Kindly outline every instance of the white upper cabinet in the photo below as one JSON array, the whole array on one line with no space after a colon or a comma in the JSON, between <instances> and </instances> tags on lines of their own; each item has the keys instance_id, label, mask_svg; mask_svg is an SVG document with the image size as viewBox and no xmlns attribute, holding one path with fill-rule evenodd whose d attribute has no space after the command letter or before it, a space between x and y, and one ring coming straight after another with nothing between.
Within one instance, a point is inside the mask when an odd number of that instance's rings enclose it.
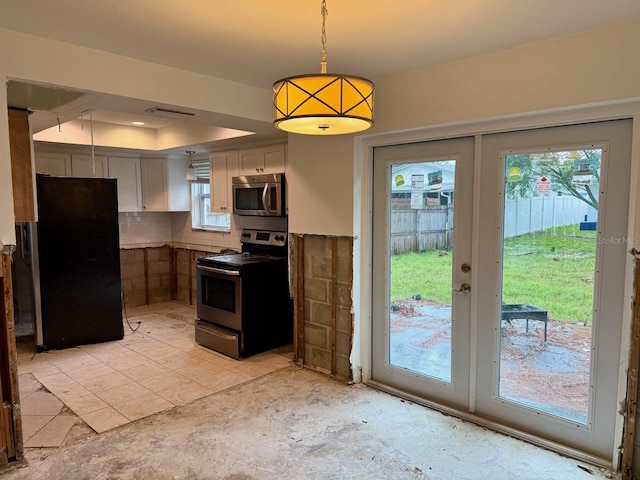
<instances>
[{"instance_id":1,"label":"white upper cabinet","mask_svg":"<svg viewBox=\"0 0 640 480\"><path fill-rule=\"evenodd\" d=\"M250 149L245 149L239 150L239 175L251 175L273 173L284 173L286 168L286 145L282 144Z\"/></svg>"},{"instance_id":2,"label":"white upper cabinet","mask_svg":"<svg viewBox=\"0 0 640 480\"><path fill-rule=\"evenodd\" d=\"M186 177L187 164L185 158L177 156L141 159L142 206L144 211L189 211L189 187Z\"/></svg>"},{"instance_id":3,"label":"white upper cabinet","mask_svg":"<svg viewBox=\"0 0 640 480\"><path fill-rule=\"evenodd\" d=\"M35 172L41 174L47 174L53 176L71 176L72 172L71 159L71 154L41 153L39 152L35 154Z\"/></svg>"},{"instance_id":4,"label":"white upper cabinet","mask_svg":"<svg viewBox=\"0 0 640 480\"><path fill-rule=\"evenodd\" d=\"M232 213L232 204L231 177L238 175L238 150L210 153L210 171L211 201L210 206L211 212L222 213Z\"/></svg>"},{"instance_id":5,"label":"white upper cabinet","mask_svg":"<svg viewBox=\"0 0 640 480\"><path fill-rule=\"evenodd\" d=\"M142 210L141 174L140 169L140 160L137 158L108 157L108 177L117 179L118 209L119 212L133 212Z\"/></svg>"},{"instance_id":6,"label":"white upper cabinet","mask_svg":"<svg viewBox=\"0 0 640 480\"><path fill-rule=\"evenodd\" d=\"M75 177L96 178L105 178L107 175L107 158L103 156L80 155L72 154L71 159L71 176Z\"/></svg>"}]
</instances>

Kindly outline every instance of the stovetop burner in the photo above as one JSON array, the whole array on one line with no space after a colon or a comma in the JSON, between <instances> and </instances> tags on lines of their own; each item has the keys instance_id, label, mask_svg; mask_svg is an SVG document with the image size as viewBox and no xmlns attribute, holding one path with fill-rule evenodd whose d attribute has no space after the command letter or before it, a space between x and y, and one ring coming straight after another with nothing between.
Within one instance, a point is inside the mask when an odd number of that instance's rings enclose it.
<instances>
[{"instance_id":1,"label":"stovetop burner","mask_svg":"<svg viewBox=\"0 0 640 480\"><path fill-rule=\"evenodd\" d=\"M240 239L242 246L242 253L212 255L201 257L196 261L198 265L213 267L233 269L241 269L246 266L251 266L267 262L286 262L288 252L287 243L287 232L249 229L243 229Z\"/></svg>"},{"instance_id":2,"label":"stovetop burner","mask_svg":"<svg viewBox=\"0 0 640 480\"><path fill-rule=\"evenodd\" d=\"M247 253L242 253L223 255L215 255L202 257L198 259L198 264L207 266L226 265L239 267L259 263L279 261L285 261L284 257L270 255Z\"/></svg>"}]
</instances>

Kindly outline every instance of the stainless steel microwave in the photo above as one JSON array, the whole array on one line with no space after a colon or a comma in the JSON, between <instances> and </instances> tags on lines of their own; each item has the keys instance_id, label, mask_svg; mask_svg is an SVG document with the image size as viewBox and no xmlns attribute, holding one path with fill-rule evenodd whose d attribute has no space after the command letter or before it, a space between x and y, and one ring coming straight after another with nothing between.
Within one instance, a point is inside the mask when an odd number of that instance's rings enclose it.
<instances>
[{"instance_id":1,"label":"stainless steel microwave","mask_svg":"<svg viewBox=\"0 0 640 480\"><path fill-rule=\"evenodd\" d=\"M285 215L285 181L283 173L275 174L252 175L232 177L232 187L233 213L238 215L259 216L276 216L280 217Z\"/></svg>"}]
</instances>

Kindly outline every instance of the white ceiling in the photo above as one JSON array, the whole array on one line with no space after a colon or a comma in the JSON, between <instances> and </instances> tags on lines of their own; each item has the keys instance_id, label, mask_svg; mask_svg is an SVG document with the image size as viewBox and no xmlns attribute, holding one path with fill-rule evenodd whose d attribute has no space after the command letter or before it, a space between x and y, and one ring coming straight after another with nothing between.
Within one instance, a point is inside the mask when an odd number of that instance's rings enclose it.
<instances>
[{"instance_id":1,"label":"white ceiling","mask_svg":"<svg viewBox=\"0 0 640 480\"><path fill-rule=\"evenodd\" d=\"M320 0L27 0L0 0L0 28L12 30L89 47L269 89L274 81L289 75L318 72L320 67L321 27ZM329 72L347 73L372 79L453 61L640 18L640 0L327 0L328 15L326 25ZM109 121L119 121L112 107L110 113L96 113Z\"/></svg>"}]
</instances>

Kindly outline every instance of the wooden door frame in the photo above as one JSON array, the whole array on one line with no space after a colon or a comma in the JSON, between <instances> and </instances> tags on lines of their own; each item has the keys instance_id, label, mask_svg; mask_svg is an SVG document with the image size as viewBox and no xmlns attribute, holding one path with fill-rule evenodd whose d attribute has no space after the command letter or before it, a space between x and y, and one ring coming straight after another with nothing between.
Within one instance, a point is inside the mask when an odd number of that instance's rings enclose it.
<instances>
[{"instance_id":1,"label":"wooden door frame","mask_svg":"<svg viewBox=\"0 0 640 480\"><path fill-rule=\"evenodd\" d=\"M6 248L0 255L0 285L2 293L0 300L0 433L0 467L10 462L21 460L23 456L23 445L18 383L17 352L16 345L12 281L11 268L12 255Z\"/></svg>"}]
</instances>

